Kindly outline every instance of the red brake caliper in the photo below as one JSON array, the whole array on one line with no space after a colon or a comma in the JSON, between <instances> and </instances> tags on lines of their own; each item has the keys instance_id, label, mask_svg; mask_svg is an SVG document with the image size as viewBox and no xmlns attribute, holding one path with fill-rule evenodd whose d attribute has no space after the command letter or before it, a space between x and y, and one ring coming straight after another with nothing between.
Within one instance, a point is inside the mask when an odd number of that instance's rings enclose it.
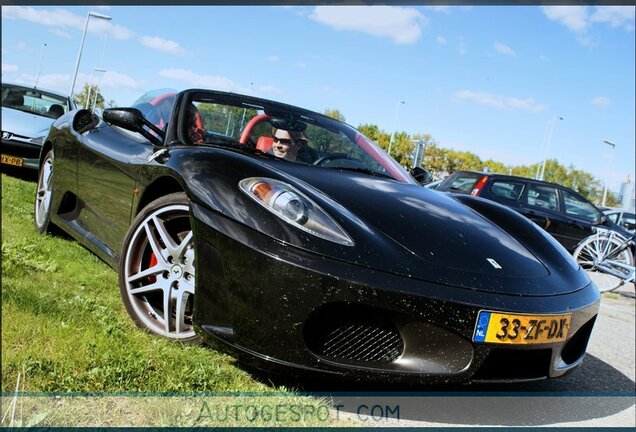
<instances>
[{"instance_id":1,"label":"red brake caliper","mask_svg":"<svg viewBox=\"0 0 636 432\"><path fill-rule=\"evenodd\" d=\"M154 251L151 255L148 268L151 268L158 264L158 261L154 253ZM153 275L148 277L149 282L152 283L156 282L156 276Z\"/></svg>"}]
</instances>

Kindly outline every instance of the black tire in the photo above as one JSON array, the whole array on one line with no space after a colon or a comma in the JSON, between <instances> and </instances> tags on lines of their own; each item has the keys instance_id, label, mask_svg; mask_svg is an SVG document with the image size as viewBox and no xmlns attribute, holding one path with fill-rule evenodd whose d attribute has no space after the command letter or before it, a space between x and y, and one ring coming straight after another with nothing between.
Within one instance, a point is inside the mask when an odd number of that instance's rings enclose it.
<instances>
[{"instance_id":1,"label":"black tire","mask_svg":"<svg viewBox=\"0 0 636 432\"><path fill-rule=\"evenodd\" d=\"M52 233L55 231L51 219L51 205L54 192L53 187L54 159L53 150L49 150L46 154L39 168L38 175L37 186L34 204L34 225L38 232L43 233Z\"/></svg>"},{"instance_id":2,"label":"black tire","mask_svg":"<svg viewBox=\"0 0 636 432\"><path fill-rule=\"evenodd\" d=\"M189 201L184 193L173 193L160 198L148 204L135 218L125 238L119 265L120 292L128 314L138 326L154 334L173 340L198 343L200 339L195 335L192 323L192 311L195 289L194 249L189 214Z\"/></svg>"}]
</instances>

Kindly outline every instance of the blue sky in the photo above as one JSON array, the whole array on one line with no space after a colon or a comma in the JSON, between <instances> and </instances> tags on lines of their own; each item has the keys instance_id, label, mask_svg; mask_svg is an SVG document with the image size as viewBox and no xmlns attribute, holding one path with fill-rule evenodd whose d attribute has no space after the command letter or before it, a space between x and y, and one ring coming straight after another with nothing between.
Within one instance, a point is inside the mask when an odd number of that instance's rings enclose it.
<instances>
[{"instance_id":1,"label":"blue sky","mask_svg":"<svg viewBox=\"0 0 636 432\"><path fill-rule=\"evenodd\" d=\"M42 51L40 86L68 93L87 13L92 11L113 17L111 21L91 18L82 56L76 90L90 79L92 69L102 67L108 72L94 74L106 99L115 99L120 106L130 104L145 91L166 87L177 89L199 87L233 91L278 100L322 112L327 108L338 108L349 124L372 123L388 131L393 130L430 134L443 147L472 151L484 159L491 158L509 164L530 164L542 160L550 121L557 116L548 155L564 164L587 170L603 181L610 177L610 190L616 190L628 174L635 178L635 7L550 6L396 7L383 6L265 7L174 6L50 7L2 6L2 80L33 85ZM616 144L612 170L605 138Z\"/></svg>"}]
</instances>

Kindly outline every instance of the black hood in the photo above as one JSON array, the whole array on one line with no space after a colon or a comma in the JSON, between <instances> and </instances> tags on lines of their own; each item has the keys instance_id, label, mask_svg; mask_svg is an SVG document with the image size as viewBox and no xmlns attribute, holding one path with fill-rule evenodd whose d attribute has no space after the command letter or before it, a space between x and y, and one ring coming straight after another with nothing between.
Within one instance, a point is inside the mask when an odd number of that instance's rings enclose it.
<instances>
[{"instance_id":1,"label":"black hood","mask_svg":"<svg viewBox=\"0 0 636 432\"><path fill-rule=\"evenodd\" d=\"M504 294L541 295L558 294L578 290L590 282L577 271L578 266L561 248L536 226L521 216L496 204L480 200L480 206L472 206L455 199L450 195L433 191L414 184L409 184L338 170L325 174L325 170L304 167L293 174L347 209L358 220L355 225L346 220L342 222L343 228L353 237L358 251L341 257L355 263L421 280ZM358 230L361 223L365 225L364 232L372 232L371 238ZM371 254L366 248L378 248Z\"/></svg>"},{"instance_id":2,"label":"black hood","mask_svg":"<svg viewBox=\"0 0 636 432\"><path fill-rule=\"evenodd\" d=\"M511 295L545 296L575 291L589 284L589 280L572 259L560 250L560 246L524 217L496 204L479 200L480 205L467 205L447 195L420 186L343 170L327 169L262 157L257 158L236 154L225 154L228 158L208 158L203 155L210 150L201 149L201 157L186 159L189 165L196 164L198 173L188 179L191 191L210 207L267 235L294 246L334 259L380 271L438 284ZM271 177L292 185L310 197L332 216L354 242L355 246L347 246L323 240L299 230L267 212L255 203L236 194L239 180L254 176ZM229 175L213 186L207 181L211 178L205 173L226 171ZM229 172L221 167L232 163L233 169ZM170 158L176 163L177 152Z\"/></svg>"}]
</instances>

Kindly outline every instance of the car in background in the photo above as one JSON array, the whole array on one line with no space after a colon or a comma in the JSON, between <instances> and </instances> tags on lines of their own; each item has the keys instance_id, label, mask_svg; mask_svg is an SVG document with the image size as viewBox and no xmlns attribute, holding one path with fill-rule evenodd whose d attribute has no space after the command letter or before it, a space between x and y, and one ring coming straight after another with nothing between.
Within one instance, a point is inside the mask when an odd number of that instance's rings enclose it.
<instances>
[{"instance_id":1,"label":"car in background","mask_svg":"<svg viewBox=\"0 0 636 432\"><path fill-rule=\"evenodd\" d=\"M562 185L516 176L469 171L456 171L445 179L438 187L437 191L476 196L497 202L522 214L544 229L571 253L581 241L594 233L594 228L599 226L617 231L624 235L628 234L624 228L607 217L595 206L580 194Z\"/></svg>"},{"instance_id":2,"label":"car in background","mask_svg":"<svg viewBox=\"0 0 636 432\"><path fill-rule=\"evenodd\" d=\"M608 210L603 212L608 220L615 224L619 225L632 233L636 232L636 215L634 212L630 212L622 210Z\"/></svg>"},{"instance_id":3,"label":"car in background","mask_svg":"<svg viewBox=\"0 0 636 432\"><path fill-rule=\"evenodd\" d=\"M2 164L38 170L39 156L43 140L47 134L52 123L65 113L75 109L75 105L69 97L55 92L14 84L2 83L1 102L2 108L2 137L0 151Z\"/></svg>"},{"instance_id":4,"label":"car in background","mask_svg":"<svg viewBox=\"0 0 636 432\"><path fill-rule=\"evenodd\" d=\"M439 180L433 181L429 183L424 185L424 187L429 189L436 190L443 181L445 179L441 179Z\"/></svg>"}]
</instances>

